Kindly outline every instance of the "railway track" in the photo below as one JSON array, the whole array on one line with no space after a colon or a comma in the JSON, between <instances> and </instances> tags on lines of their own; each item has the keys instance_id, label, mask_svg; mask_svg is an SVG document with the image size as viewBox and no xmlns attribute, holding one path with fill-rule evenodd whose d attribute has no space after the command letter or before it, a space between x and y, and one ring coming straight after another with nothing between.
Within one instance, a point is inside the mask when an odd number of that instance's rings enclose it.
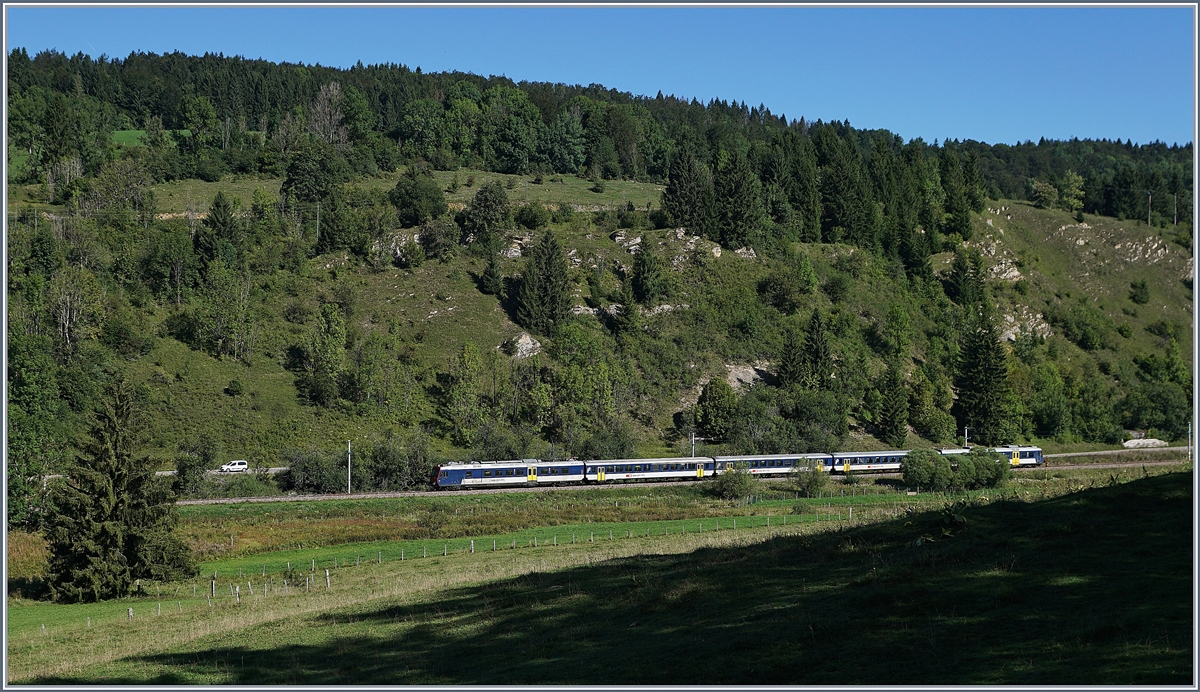
<instances>
[{"instance_id":1,"label":"railway track","mask_svg":"<svg viewBox=\"0 0 1200 692\"><path fill-rule=\"evenodd\" d=\"M206 499L177 501L176 505L200 505L279 502L338 500L383 499L411 497L444 496L449 492L462 492L476 495L521 492L544 492L554 490L587 489L594 485L564 485L525 487L474 489L467 491L416 491L305 495ZM1074 464L1048 463L1040 469L1091 469L1132 468L1180 464L1180 460ZM1065 458L1083 456L1092 456L1149 451L1145 450L1104 450L1106 451L1044 455L1048 458ZM706 482L702 480L669 480L656 482L656 485L688 485ZM861 474L861 478L883 478L895 476L894 474ZM1184 451L1186 447L1151 448L1155 451ZM1026 467L1017 469L1022 472L1035 469Z\"/></svg>"}]
</instances>

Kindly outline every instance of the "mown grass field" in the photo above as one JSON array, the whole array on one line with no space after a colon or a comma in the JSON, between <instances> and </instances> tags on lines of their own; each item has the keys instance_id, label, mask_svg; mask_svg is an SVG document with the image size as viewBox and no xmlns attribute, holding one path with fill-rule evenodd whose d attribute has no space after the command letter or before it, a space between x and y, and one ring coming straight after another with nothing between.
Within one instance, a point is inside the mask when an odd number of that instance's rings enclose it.
<instances>
[{"instance_id":1,"label":"mown grass field","mask_svg":"<svg viewBox=\"0 0 1200 692\"><path fill-rule=\"evenodd\" d=\"M239 560L256 593L241 585L241 606L230 599L223 560L217 601L170 593L97 605L67 606L9 601L9 682L115 684L943 684L1189 684L1192 680L1192 561L1193 473L1190 464L1181 472L1109 479L1074 477L1042 500L1031 485L1052 483L1054 473L1016 485L1020 499L977 498L948 512L928 507L863 521L777 524L747 528L681 532L680 521L667 522L671 534L621 538L571 543L561 540L571 527L556 527L558 545L547 546L541 529L538 546L468 552L452 541L445 558L367 560L367 545L339 548L328 592L320 564L316 590L261 591L263 555ZM344 555L362 553L360 566L346 566ZM1155 588L1130 588L1146 582L1152 574Z\"/></svg>"}]
</instances>

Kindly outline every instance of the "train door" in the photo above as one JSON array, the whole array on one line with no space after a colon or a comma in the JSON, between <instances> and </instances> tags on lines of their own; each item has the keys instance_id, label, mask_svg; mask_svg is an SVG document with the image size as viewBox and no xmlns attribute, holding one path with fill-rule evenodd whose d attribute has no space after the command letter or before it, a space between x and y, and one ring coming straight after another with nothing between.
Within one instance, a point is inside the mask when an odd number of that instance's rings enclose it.
<instances>
[{"instance_id":1,"label":"train door","mask_svg":"<svg viewBox=\"0 0 1200 692\"><path fill-rule=\"evenodd\" d=\"M537 483L537 467L533 466L529 466L527 469L527 482L533 483Z\"/></svg>"},{"instance_id":2,"label":"train door","mask_svg":"<svg viewBox=\"0 0 1200 692\"><path fill-rule=\"evenodd\" d=\"M1020 465L1019 452L1016 448L1011 453L1011 466L1015 467Z\"/></svg>"}]
</instances>

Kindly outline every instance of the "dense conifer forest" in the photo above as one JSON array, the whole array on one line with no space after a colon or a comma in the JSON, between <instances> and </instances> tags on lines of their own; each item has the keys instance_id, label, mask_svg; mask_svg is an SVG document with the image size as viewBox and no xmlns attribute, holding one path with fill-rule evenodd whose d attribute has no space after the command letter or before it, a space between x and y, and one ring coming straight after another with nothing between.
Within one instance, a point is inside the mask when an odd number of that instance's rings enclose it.
<instances>
[{"instance_id":1,"label":"dense conifer forest","mask_svg":"<svg viewBox=\"0 0 1200 692\"><path fill-rule=\"evenodd\" d=\"M682 452L694 432L714 451L771 452L950 444L968 427L972 442L1120 443L1129 429L1178 440L1191 416L1192 146L1077 139L1003 144L906 140L898 133L775 114L764 105L634 95L596 85L572 86L378 65L340 69L211 55L142 54L112 59L14 49L8 61L9 521L36 528L45 509L39 476L65 468L108 382L131 381L147 416L144 440L164 468L178 468L177 492L203 493L203 473L227 457L293 469L279 484L304 491L339 486L335 462L348 436L364 440L355 480L367 489L423 484L434 459L577 455L593 459ZM565 190L556 203L528 201L529 188ZM734 372L752 372L753 386L729 386ZM611 199L614 190L648 200ZM181 209L166 196L188 195Z\"/></svg>"}]
</instances>

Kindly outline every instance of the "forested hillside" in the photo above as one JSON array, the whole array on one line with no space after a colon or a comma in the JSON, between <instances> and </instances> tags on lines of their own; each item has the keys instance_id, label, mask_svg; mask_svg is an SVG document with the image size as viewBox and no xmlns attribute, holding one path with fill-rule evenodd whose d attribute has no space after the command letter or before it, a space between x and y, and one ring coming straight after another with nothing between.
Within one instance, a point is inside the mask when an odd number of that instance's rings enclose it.
<instances>
[{"instance_id":1,"label":"forested hillside","mask_svg":"<svg viewBox=\"0 0 1200 692\"><path fill-rule=\"evenodd\" d=\"M592 458L689 453L693 431L709 451L762 452L950 444L968 426L972 442L1121 442L1129 429L1172 439L1185 435L1191 409L1192 147L1075 140L1016 145L906 141L898 134L773 115L765 106L637 96L604 89L364 65L345 70L221 57L142 54L111 60L14 50L9 56L8 363L10 521L38 525L41 473L60 470L108 382L123 377L140 387L147 447L163 468L181 468L179 491L197 492L195 471L229 458L292 467L291 488L316 489L345 482L330 462L354 439L361 488L398 488L423 483L434 459L573 455Z\"/></svg>"}]
</instances>

